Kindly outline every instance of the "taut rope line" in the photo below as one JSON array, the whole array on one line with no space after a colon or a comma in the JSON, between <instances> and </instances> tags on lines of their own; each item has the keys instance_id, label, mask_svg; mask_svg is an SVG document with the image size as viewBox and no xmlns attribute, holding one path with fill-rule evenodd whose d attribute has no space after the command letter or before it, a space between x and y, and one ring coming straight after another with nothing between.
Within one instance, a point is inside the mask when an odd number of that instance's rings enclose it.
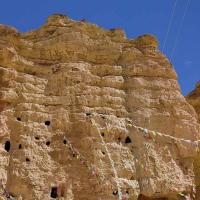
<instances>
[{"instance_id":1,"label":"taut rope line","mask_svg":"<svg viewBox=\"0 0 200 200\"><path fill-rule=\"evenodd\" d=\"M168 26L164 41L162 51L163 52L165 48L166 44L169 34L172 24L175 12L178 1L179 0L176 0L173 7L171 14L171 15Z\"/></svg>"},{"instance_id":2,"label":"taut rope line","mask_svg":"<svg viewBox=\"0 0 200 200\"><path fill-rule=\"evenodd\" d=\"M170 57L172 61L172 59L176 49L177 45L181 32L181 30L183 26L184 22L188 9L191 2L191 0L188 0L187 3L183 16L179 27L177 32L173 48L172 49L171 56Z\"/></svg>"},{"instance_id":3,"label":"taut rope line","mask_svg":"<svg viewBox=\"0 0 200 200\"><path fill-rule=\"evenodd\" d=\"M117 187L119 200L122 200L122 194L119 182L118 181L118 174L114 164L114 161L113 161L110 153L104 140L101 134L95 124L93 120L91 120L93 125L95 126L97 130L102 143L104 146L108 156L110 163L114 173L116 183Z\"/></svg>"}]
</instances>

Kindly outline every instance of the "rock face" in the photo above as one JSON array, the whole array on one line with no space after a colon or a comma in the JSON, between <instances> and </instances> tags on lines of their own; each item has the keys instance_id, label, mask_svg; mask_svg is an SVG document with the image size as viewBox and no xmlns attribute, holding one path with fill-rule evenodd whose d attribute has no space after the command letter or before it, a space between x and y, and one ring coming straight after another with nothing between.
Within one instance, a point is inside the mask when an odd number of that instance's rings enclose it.
<instances>
[{"instance_id":1,"label":"rock face","mask_svg":"<svg viewBox=\"0 0 200 200\"><path fill-rule=\"evenodd\" d=\"M49 17L45 25L39 29L28 33L19 33L15 29L2 25L0 27L0 111L0 144L0 176L4 190L16 199L33 200L63 199L70 200L109 200L162 199L194 199L195 183L193 161L197 156L197 148L200 130L196 114L193 108L181 94L173 67L166 57L158 49L158 42L152 35L145 35L133 40L127 39L124 32L119 29L106 30L84 21L74 21L62 15L54 15Z\"/></svg>"},{"instance_id":2,"label":"rock face","mask_svg":"<svg viewBox=\"0 0 200 200\"><path fill-rule=\"evenodd\" d=\"M186 96L187 101L193 106L197 113L199 121L200 123L200 83L199 81L196 85L196 88L190 93Z\"/></svg>"},{"instance_id":3,"label":"rock face","mask_svg":"<svg viewBox=\"0 0 200 200\"><path fill-rule=\"evenodd\" d=\"M193 106L196 111L196 112L198 116L199 121L200 123L200 83L199 81L196 85L196 88L190 93L186 96L187 101ZM195 159L194 167L195 166L194 170L196 175L196 186L197 194L199 198L197 199L200 199L200 156L196 156L198 157Z\"/></svg>"}]
</instances>

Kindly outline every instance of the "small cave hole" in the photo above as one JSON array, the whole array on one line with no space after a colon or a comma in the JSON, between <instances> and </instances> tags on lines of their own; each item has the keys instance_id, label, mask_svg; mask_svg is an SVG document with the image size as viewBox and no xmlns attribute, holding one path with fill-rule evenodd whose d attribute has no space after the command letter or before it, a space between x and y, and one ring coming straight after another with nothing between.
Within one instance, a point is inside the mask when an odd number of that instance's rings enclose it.
<instances>
[{"instance_id":1,"label":"small cave hole","mask_svg":"<svg viewBox=\"0 0 200 200\"><path fill-rule=\"evenodd\" d=\"M37 136L35 136L35 139L37 140L41 139Z\"/></svg>"},{"instance_id":2,"label":"small cave hole","mask_svg":"<svg viewBox=\"0 0 200 200\"><path fill-rule=\"evenodd\" d=\"M102 154L105 155L105 153L106 152L102 151Z\"/></svg>"},{"instance_id":3,"label":"small cave hole","mask_svg":"<svg viewBox=\"0 0 200 200\"><path fill-rule=\"evenodd\" d=\"M22 145L20 143L18 147L20 150L22 147Z\"/></svg>"},{"instance_id":4,"label":"small cave hole","mask_svg":"<svg viewBox=\"0 0 200 200\"><path fill-rule=\"evenodd\" d=\"M121 141L121 137L118 137L118 142L120 142Z\"/></svg>"},{"instance_id":5,"label":"small cave hole","mask_svg":"<svg viewBox=\"0 0 200 200\"><path fill-rule=\"evenodd\" d=\"M113 191L113 195L118 195L118 191Z\"/></svg>"},{"instance_id":6,"label":"small cave hole","mask_svg":"<svg viewBox=\"0 0 200 200\"><path fill-rule=\"evenodd\" d=\"M52 187L51 192L51 198L57 198L58 197L57 188L58 187Z\"/></svg>"},{"instance_id":7,"label":"small cave hole","mask_svg":"<svg viewBox=\"0 0 200 200\"><path fill-rule=\"evenodd\" d=\"M21 118L19 117L17 117L17 121L21 121Z\"/></svg>"},{"instance_id":8,"label":"small cave hole","mask_svg":"<svg viewBox=\"0 0 200 200\"><path fill-rule=\"evenodd\" d=\"M28 158L26 158L26 162L30 162L30 159Z\"/></svg>"},{"instance_id":9,"label":"small cave hole","mask_svg":"<svg viewBox=\"0 0 200 200\"><path fill-rule=\"evenodd\" d=\"M105 135L105 133L102 132L101 135L103 138Z\"/></svg>"},{"instance_id":10,"label":"small cave hole","mask_svg":"<svg viewBox=\"0 0 200 200\"><path fill-rule=\"evenodd\" d=\"M126 194L129 194L129 191L127 189Z\"/></svg>"},{"instance_id":11,"label":"small cave hole","mask_svg":"<svg viewBox=\"0 0 200 200\"><path fill-rule=\"evenodd\" d=\"M10 146L11 147L10 141L6 141L5 146L4 147L7 152L11 151L10 150Z\"/></svg>"},{"instance_id":12,"label":"small cave hole","mask_svg":"<svg viewBox=\"0 0 200 200\"><path fill-rule=\"evenodd\" d=\"M92 114L88 112L87 114L86 112L86 116L90 116Z\"/></svg>"},{"instance_id":13,"label":"small cave hole","mask_svg":"<svg viewBox=\"0 0 200 200\"><path fill-rule=\"evenodd\" d=\"M65 138L63 141L63 144L67 144L67 140Z\"/></svg>"},{"instance_id":14,"label":"small cave hole","mask_svg":"<svg viewBox=\"0 0 200 200\"><path fill-rule=\"evenodd\" d=\"M132 143L132 142L129 136L127 136L125 140L126 145L127 144Z\"/></svg>"},{"instance_id":15,"label":"small cave hole","mask_svg":"<svg viewBox=\"0 0 200 200\"><path fill-rule=\"evenodd\" d=\"M50 121L45 121L45 125L48 126L50 125Z\"/></svg>"},{"instance_id":16,"label":"small cave hole","mask_svg":"<svg viewBox=\"0 0 200 200\"><path fill-rule=\"evenodd\" d=\"M105 119L106 117L102 115L101 114L102 119Z\"/></svg>"},{"instance_id":17,"label":"small cave hole","mask_svg":"<svg viewBox=\"0 0 200 200\"><path fill-rule=\"evenodd\" d=\"M47 141L46 144L48 147L50 145L50 141Z\"/></svg>"}]
</instances>

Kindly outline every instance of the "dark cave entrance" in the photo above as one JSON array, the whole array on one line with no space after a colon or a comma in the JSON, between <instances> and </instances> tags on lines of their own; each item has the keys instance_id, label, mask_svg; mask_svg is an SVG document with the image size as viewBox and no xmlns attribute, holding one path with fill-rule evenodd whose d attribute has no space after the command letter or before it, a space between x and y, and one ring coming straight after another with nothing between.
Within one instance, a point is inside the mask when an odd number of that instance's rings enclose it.
<instances>
[{"instance_id":1,"label":"dark cave entrance","mask_svg":"<svg viewBox=\"0 0 200 200\"><path fill-rule=\"evenodd\" d=\"M125 144L127 144L132 143L132 142L129 136L127 136L125 140Z\"/></svg>"},{"instance_id":2,"label":"dark cave entrance","mask_svg":"<svg viewBox=\"0 0 200 200\"><path fill-rule=\"evenodd\" d=\"M58 187L52 187L51 192L51 198L57 198L58 197L57 188Z\"/></svg>"},{"instance_id":3,"label":"dark cave entrance","mask_svg":"<svg viewBox=\"0 0 200 200\"><path fill-rule=\"evenodd\" d=\"M4 147L7 152L9 152L11 147L10 141L6 141L5 144L5 146Z\"/></svg>"}]
</instances>

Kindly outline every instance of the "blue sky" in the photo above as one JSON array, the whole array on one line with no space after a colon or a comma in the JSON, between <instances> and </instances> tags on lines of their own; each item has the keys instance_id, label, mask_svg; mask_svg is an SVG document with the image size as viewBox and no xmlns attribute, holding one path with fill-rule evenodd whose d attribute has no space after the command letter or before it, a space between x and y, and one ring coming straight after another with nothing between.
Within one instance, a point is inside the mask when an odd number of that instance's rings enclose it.
<instances>
[{"instance_id":1,"label":"blue sky","mask_svg":"<svg viewBox=\"0 0 200 200\"><path fill-rule=\"evenodd\" d=\"M6 0L1 1L0 12L0 24L7 24L15 27L22 32L38 28L43 24L48 16L55 13L60 13L65 14L74 19L85 19L93 23L95 23L105 28L123 28L129 38L134 38L142 34L149 33L154 34L158 39L160 43L160 49L162 49L171 13L177 0ZM178 0L175 11L164 52L171 60L177 72L182 91L184 95L193 89L197 81L200 81L200 26L200 1L198 0ZM190 2L182 28L180 30L180 26L184 13L188 1ZM180 31L173 57L171 59L171 55L176 39L176 34Z\"/></svg>"}]
</instances>

